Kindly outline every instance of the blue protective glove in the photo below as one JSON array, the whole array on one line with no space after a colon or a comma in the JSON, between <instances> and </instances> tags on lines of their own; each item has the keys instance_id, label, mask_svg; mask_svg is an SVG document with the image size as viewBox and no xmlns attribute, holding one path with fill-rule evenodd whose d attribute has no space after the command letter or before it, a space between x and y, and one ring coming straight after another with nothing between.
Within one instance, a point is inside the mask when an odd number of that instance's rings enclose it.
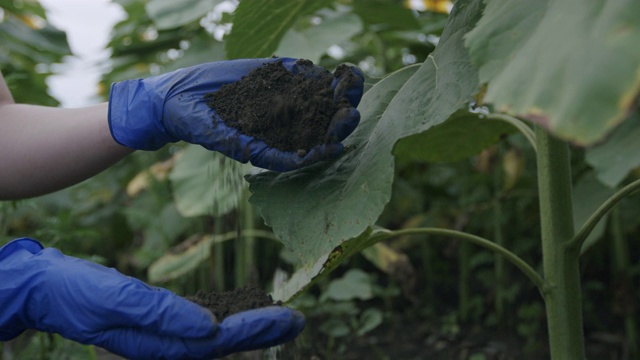
<instances>
[{"instance_id":1,"label":"blue protective glove","mask_svg":"<svg viewBox=\"0 0 640 360\"><path fill-rule=\"evenodd\" d=\"M40 243L32 239L22 238L13 241L0 249L0 341L10 340L29 328L57 334L80 343L96 345L130 359L209 359L235 352L268 347L291 340L305 327L302 314L284 307L271 307L243 312L227 318L218 324L210 311L164 289L154 288L138 280L121 274L114 269L65 255L53 248L44 249Z\"/></svg>"},{"instance_id":2,"label":"blue protective glove","mask_svg":"<svg viewBox=\"0 0 640 360\"><path fill-rule=\"evenodd\" d=\"M263 141L240 133L236 129L226 126L224 121L207 105L205 94L216 91L223 85L238 81L250 72L266 63L282 61L284 67L296 74L312 77L329 72L320 66L296 64L297 59L287 58L267 58L263 59L246 59L208 63L178 70L151 78L130 80L114 83L111 87L109 106L109 123L113 138L122 145L138 150L155 150L170 142L182 140L201 145L210 150L218 151L229 157L244 163L249 161L256 166L276 171L290 171L326 159L333 159L342 152L343 146L339 143L353 131L359 122L360 114L356 109L363 92L363 74L353 66L333 82L335 102L345 96L353 107L345 111L340 111L334 115L329 131L338 143L320 145L311 149L303 158L295 152L285 152L267 146Z\"/></svg>"}]
</instances>

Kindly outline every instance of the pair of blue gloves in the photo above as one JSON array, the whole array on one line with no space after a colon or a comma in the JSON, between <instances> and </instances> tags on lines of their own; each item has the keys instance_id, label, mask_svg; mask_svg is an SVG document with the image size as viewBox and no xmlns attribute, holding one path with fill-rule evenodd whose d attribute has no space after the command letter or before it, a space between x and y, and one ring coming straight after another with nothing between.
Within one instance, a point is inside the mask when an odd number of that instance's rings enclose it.
<instances>
[{"instance_id":1,"label":"pair of blue gloves","mask_svg":"<svg viewBox=\"0 0 640 360\"><path fill-rule=\"evenodd\" d=\"M305 322L302 313L283 307L270 307L238 313L219 323L209 311L165 289L155 288L110 268L65 255L53 248L45 248L35 240L21 237L0 248L0 341L10 340L29 328L57 334L83 344L93 344L130 359L210 359L236 352L269 347L292 340L302 331ZM275 171L289 171L323 160L335 158L344 149L340 143L324 144L311 149L305 156L268 147L262 140L245 135L230 127L208 105L204 95L216 91L224 84L236 82L253 70L268 62L281 61L286 69L311 78L328 72L318 66L299 64L296 59L275 58L226 61L204 64L145 79L123 81L112 85L109 106L109 124L114 140L123 145L138 150L155 150L170 142L183 140L219 152L239 161ZM363 76L355 67L333 80L334 100L348 99L353 108L335 115L330 126L331 135L341 141L352 132L359 122L359 114L356 108L363 93Z\"/></svg>"}]
</instances>

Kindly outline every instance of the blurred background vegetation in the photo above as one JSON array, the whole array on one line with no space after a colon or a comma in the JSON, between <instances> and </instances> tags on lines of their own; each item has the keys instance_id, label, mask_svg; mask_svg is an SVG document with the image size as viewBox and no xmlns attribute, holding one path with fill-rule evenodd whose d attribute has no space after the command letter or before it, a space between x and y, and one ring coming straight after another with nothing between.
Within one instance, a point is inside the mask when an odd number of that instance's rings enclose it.
<instances>
[{"instance_id":1,"label":"blurred background vegetation","mask_svg":"<svg viewBox=\"0 0 640 360\"><path fill-rule=\"evenodd\" d=\"M247 202L249 193L241 176L252 169L193 146L175 144L156 152L138 152L93 179L63 191L30 200L0 203L0 245L18 236L31 236L70 255L87 258L183 295L190 295L198 291L223 291L250 283L269 291L293 270L295 264ZM466 243L448 239L426 242L407 237L395 239L350 258L337 271L292 303L306 312L310 324L293 348L299 358L346 359L354 358L403 359L441 358L470 359L545 358L546 328L542 301L534 287L522 275L490 253ZM307 58L331 70L343 61L356 64L368 75L367 84L407 65L423 62L437 44L451 5L449 1L347 0L319 0L302 7L286 24L274 14L274 23L283 24L283 31L263 40L247 25L233 27L237 1L114 0L128 15L113 28L108 46L111 52L100 86L105 101L112 81L149 76L200 63L249 56L289 56ZM462 230L496 240L532 264L541 265L534 153L520 134L505 134L502 141L471 158L453 163L436 163L408 155L397 157L393 197L378 223L387 228L434 226ZM589 239L592 250L583 256L585 325L590 351L610 359L636 358L639 250L640 221L638 196L625 199ZM55 106L59 103L47 93L46 79L55 64L71 53L64 33L48 23L45 9L36 1L0 0L0 66L17 102ZM3 359L56 359L101 357L92 349L50 335L29 333L3 346ZM636 169L609 187L598 181L581 148L572 149L577 225L617 188L640 175ZM243 41L273 45L268 53L254 54ZM243 0L239 6L287 6L275 1ZM272 357L293 358L291 354L271 352Z\"/></svg>"}]
</instances>

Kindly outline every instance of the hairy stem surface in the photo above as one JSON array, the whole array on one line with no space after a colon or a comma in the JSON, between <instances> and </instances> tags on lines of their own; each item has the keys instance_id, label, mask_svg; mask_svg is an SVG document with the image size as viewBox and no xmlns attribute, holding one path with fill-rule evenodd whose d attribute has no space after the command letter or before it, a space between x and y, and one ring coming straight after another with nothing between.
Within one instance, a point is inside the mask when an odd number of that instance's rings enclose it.
<instances>
[{"instance_id":1,"label":"hairy stem surface","mask_svg":"<svg viewBox=\"0 0 640 360\"><path fill-rule=\"evenodd\" d=\"M574 234L571 177L569 150L566 143L552 136L540 127L536 127L538 178L544 278L548 286L543 294L546 306L551 358L555 360L566 359L585 359L582 312L581 289L579 267L579 247L569 246Z\"/></svg>"}]
</instances>

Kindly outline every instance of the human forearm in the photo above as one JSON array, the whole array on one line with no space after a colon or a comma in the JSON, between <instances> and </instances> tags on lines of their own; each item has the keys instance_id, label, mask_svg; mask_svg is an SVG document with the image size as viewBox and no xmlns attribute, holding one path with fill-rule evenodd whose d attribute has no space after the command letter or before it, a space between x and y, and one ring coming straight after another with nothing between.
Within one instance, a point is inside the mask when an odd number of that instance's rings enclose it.
<instances>
[{"instance_id":1,"label":"human forearm","mask_svg":"<svg viewBox=\"0 0 640 360\"><path fill-rule=\"evenodd\" d=\"M108 105L106 103L78 109L66 109L16 104L4 102L0 107L0 199L17 199L37 196L61 189L87 179L112 165L133 151L116 143L110 134L107 118Z\"/></svg>"},{"instance_id":2,"label":"human forearm","mask_svg":"<svg viewBox=\"0 0 640 360\"><path fill-rule=\"evenodd\" d=\"M289 58L268 58L264 59L243 59L206 63L143 79L126 80L111 85L109 103L81 109L63 109L14 104L9 90L0 73L0 200L30 197L60 189L86 179L113 164L133 150L157 150L168 143L184 141L216 151L243 163L250 162L256 166L275 171L290 171L324 160L334 159L341 154L344 148L341 142L355 129L361 117L356 108L362 95L364 78L358 68L346 66L332 75L329 71L305 61ZM334 103L347 104L331 115L326 142L312 147L301 156L299 151L282 150L268 144L262 139L242 132L226 123L208 103L207 96L225 85L237 82L255 70L275 63L302 79L314 79L321 75L330 82Z\"/></svg>"}]
</instances>

